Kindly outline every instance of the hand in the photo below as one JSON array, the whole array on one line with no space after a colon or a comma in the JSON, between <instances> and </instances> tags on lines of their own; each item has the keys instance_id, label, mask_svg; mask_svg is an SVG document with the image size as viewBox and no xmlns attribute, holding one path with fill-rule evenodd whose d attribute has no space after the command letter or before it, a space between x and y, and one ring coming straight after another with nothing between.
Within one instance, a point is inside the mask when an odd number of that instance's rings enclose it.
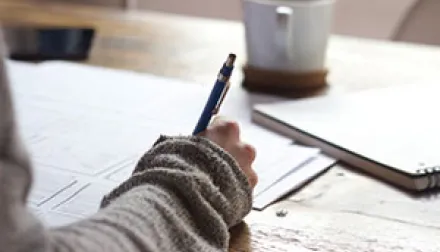
<instances>
[{"instance_id":1,"label":"hand","mask_svg":"<svg viewBox=\"0 0 440 252\"><path fill-rule=\"evenodd\" d=\"M231 155L236 160L240 167L246 175L252 188L254 188L258 180L258 178L255 172L252 168L253 161L255 160L256 154L255 148L248 144L244 143L240 140L240 131L239 127L237 123L226 119L221 117L216 117L209 127L205 131L200 134L205 137L212 141L221 147Z\"/></svg>"}]
</instances>

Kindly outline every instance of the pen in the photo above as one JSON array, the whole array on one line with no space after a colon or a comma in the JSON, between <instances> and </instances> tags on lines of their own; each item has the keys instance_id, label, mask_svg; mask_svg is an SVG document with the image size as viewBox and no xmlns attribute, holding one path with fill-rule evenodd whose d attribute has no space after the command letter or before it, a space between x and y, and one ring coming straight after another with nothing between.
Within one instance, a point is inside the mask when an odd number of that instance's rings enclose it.
<instances>
[{"instance_id":1,"label":"pen","mask_svg":"<svg viewBox=\"0 0 440 252\"><path fill-rule=\"evenodd\" d=\"M229 79L232 73L236 56L235 54L229 54L227 59L223 65L217 77L217 79L212 90L203 110L201 115L193 132L193 135L196 135L206 130L210 122L213 115L217 114L222 103L230 86Z\"/></svg>"}]
</instances>

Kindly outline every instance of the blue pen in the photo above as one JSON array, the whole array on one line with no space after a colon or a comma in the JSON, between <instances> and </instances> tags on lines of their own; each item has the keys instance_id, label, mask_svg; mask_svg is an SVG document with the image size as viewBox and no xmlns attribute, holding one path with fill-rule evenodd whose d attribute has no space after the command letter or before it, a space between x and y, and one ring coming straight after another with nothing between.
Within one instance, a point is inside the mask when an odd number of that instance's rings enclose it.
<instances>
[{"instance_id":1,"label":"blue pen","mask_svg":"<svg viewBox=\"0 0 440 252\"><path fill-rule=\"evenodd\" d=\"M229 79L232 73L236 56L235 54L229 54L228 58L223 65L219 73L215 84L211 92L203 111L193 132L193 135L196 135L206 130L211 120L212 116L218 113L221 104L229 88Z\"/></svg>"}]
</instances>

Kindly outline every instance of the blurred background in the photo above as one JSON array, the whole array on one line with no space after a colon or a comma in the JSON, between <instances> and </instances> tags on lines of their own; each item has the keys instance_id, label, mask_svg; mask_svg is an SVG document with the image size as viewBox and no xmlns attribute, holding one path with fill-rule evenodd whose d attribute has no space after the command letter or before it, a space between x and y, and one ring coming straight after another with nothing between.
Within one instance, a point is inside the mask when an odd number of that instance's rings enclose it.
<instances>
[{"instance_id":1,"label":"blurred background","mask_svg":"<svg viewBox=\"0 0 440 252\"><path fill-rule=\"evenodd\" d=\"M214 59L222 59L231 49L241 55L245 55L243 32L240 22L227 22L242 20L242 0L48 0L0 0L0 18L12 58L25 60L64 59L82 60L84 63L106 67L144 72L183 79L200 83L212 83L212 72L218 71L218 63ZM440 46L440 0L336 0L332 26L332 34L349 36L374 41L401 41L421 45ZM237 64L244 64L245 57L241 57ZM36 29L49 26L48 30ZM178 15L163 15L159 12ZM13 27L20 23L20 28Z\"/></svg>"},{"instance_id":2,"label":"blurred background","mask_svg":"<svg viewBox=\"0 0 440 252\"><path fill-rule=\"evenodd\" d=\"M439 26L440 22L440 0L336 0L336 10L333 30L335 34L339 34L357 36L367 38L402 41L439 45L440 43L440 30ZM145 10L149 10L194 16L232 20L241 20L241 0L187 0L183 1L169 0L43 0L47 2L60 2L86 4L119 8Z\"/></svg>"}]
</instances>

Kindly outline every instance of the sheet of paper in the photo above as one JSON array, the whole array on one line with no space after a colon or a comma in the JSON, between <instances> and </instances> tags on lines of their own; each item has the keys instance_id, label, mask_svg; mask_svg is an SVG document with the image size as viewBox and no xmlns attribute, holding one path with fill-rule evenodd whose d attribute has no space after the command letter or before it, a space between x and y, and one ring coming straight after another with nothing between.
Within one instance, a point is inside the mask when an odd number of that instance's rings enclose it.
<instances>
[{"instance_id":1,"label":"sheet of paper","mask_svg":"<svg viewBox=\"0 0 440 252\"><path fill-rule=\"evenodd\" d=\"M302 147L303 146L274 146L268 145L267 148L261 148L262 150L266 149L267 151L263 152L263 157L259 158L257 157L254 163L254 168L259 178L258 183L254 189L254 196L258 196L294 170L298 167L312 159L319 153L318 149Z\"/></svg>"},{"instance_id":2,"label":"sheet of paper","mask_svg":"<svg viewBox=\"0 0 440 252\"><path fill-rule=\"evenodd\" d=\"M337 161L323 154L320 154L308 162L296 168L294 172L292 172L283 178L271 187L262 193L256 196L253 203L253 208L255 209L262 210L270 204L284 196L288 193L299 188L309 181L313 178L325 171L333 165Z\"/></svg>"},{"instance_id":3,"label":"sheet of paper","mask_svg":"<svg viewBox=\"0 0 440 252\"><path fill-rule=\"evenodd\" d=\"M48 169L41 168L35 167L33 177L34 175L34 184L29 197L28 203L34 206L39 206L43 204L47 201L54 197L61 192L72 185L77 182L76 178L72 175L58 172ZM49 183L48 179L52 178Z\"/></svg>"},{"instance_id":4,"label":"sheet of paper","mask_svg":"<svg viewBox=\"0 0 440 252\"><path fill-rule=\"evenodd\" d=\"M97 211L103 195L129 177L138 160L152 145L161 134L171 135L190 134L202 110L210 91L210 85L205 87L176 80L141 74L61 62L44 63L38 65L9 62L10 75L13 81L13 90L21 131L36 167L42 167L46 169L39 173L30 201L31 205L37 208L39 214L44 215L46 222L57 225L90 215ZM243 140L255 146L257 150L257 157L254 167L260 179L254 195L260 197L280 187L278 182L285 181L285 177L309 160L320 154L318 149L292 144L291 140L259 127L251 123L250 116L252 104L256 102L271 102L278 98L256 95L251 95L238 87L232 87L221 110L222 114L240 122ZM284 183L283 189L288 190L297 185ZM28 78L22 77L29 73Z\"/></svg>"},{"instance_id":5,"label":"sheet of paper","mask_svg":"<svg viewBox=\"0 0 440 252\"><path fill-rule=\"evenodd\" d=\"M34 145L35 150L34 157L38 163L81 174L96 175L114 167L123 162L141 154L147 147L153 143L156 137L152 138L142 132L148 132L148 129L136 129L127 127L127 125L120 125L116 122L112 122L103 120L97 121L91 119L89 120L77 121L61 132L55 132L44 140L39 142Z\"/></svg>"},{"instance_id":6,"label":"sheet of paper","mask_svg":"<svg viewBox=\"0 0 440 252\"><path fill-rule=\"evenodd\" d=\"M256 196L263 192L275 183L297 167L318 155L320 149L306 147L297 145L293 145L291 140L276 134L250 123L241 123L240 125L242 129L241 133L243 141L255 146L257 153L253 168L259 177L259 181L254 190L254 196Z\"/></svg>"},{"instance_id":7,"label":"sheet of paper","mask_svg":"<svg viewBox=\"0 0 440 252\"><path fill-rule=\"evenodd\" d=\"M134 160L132 160L126 164L124 165L119 169L112 173L107 176L107 179L116 182L122 182L126 180L131 176L136 165L138 161L138 159Z\"/></svg>"},{"instance_id":8,"label":"sheet of paper","mask_svg":"<svg viewBox=\"0 0 440 252\"><path fill-rule=\"evenodd\" d=\"M115 187L115 183L93 182L88 184L75 193L69 198L62 202L57 206L56 206L51 210L68 215L79 217L87 217L93 214L98 210L103 196L111 191Z\"/></svg>"}]
</instances>

